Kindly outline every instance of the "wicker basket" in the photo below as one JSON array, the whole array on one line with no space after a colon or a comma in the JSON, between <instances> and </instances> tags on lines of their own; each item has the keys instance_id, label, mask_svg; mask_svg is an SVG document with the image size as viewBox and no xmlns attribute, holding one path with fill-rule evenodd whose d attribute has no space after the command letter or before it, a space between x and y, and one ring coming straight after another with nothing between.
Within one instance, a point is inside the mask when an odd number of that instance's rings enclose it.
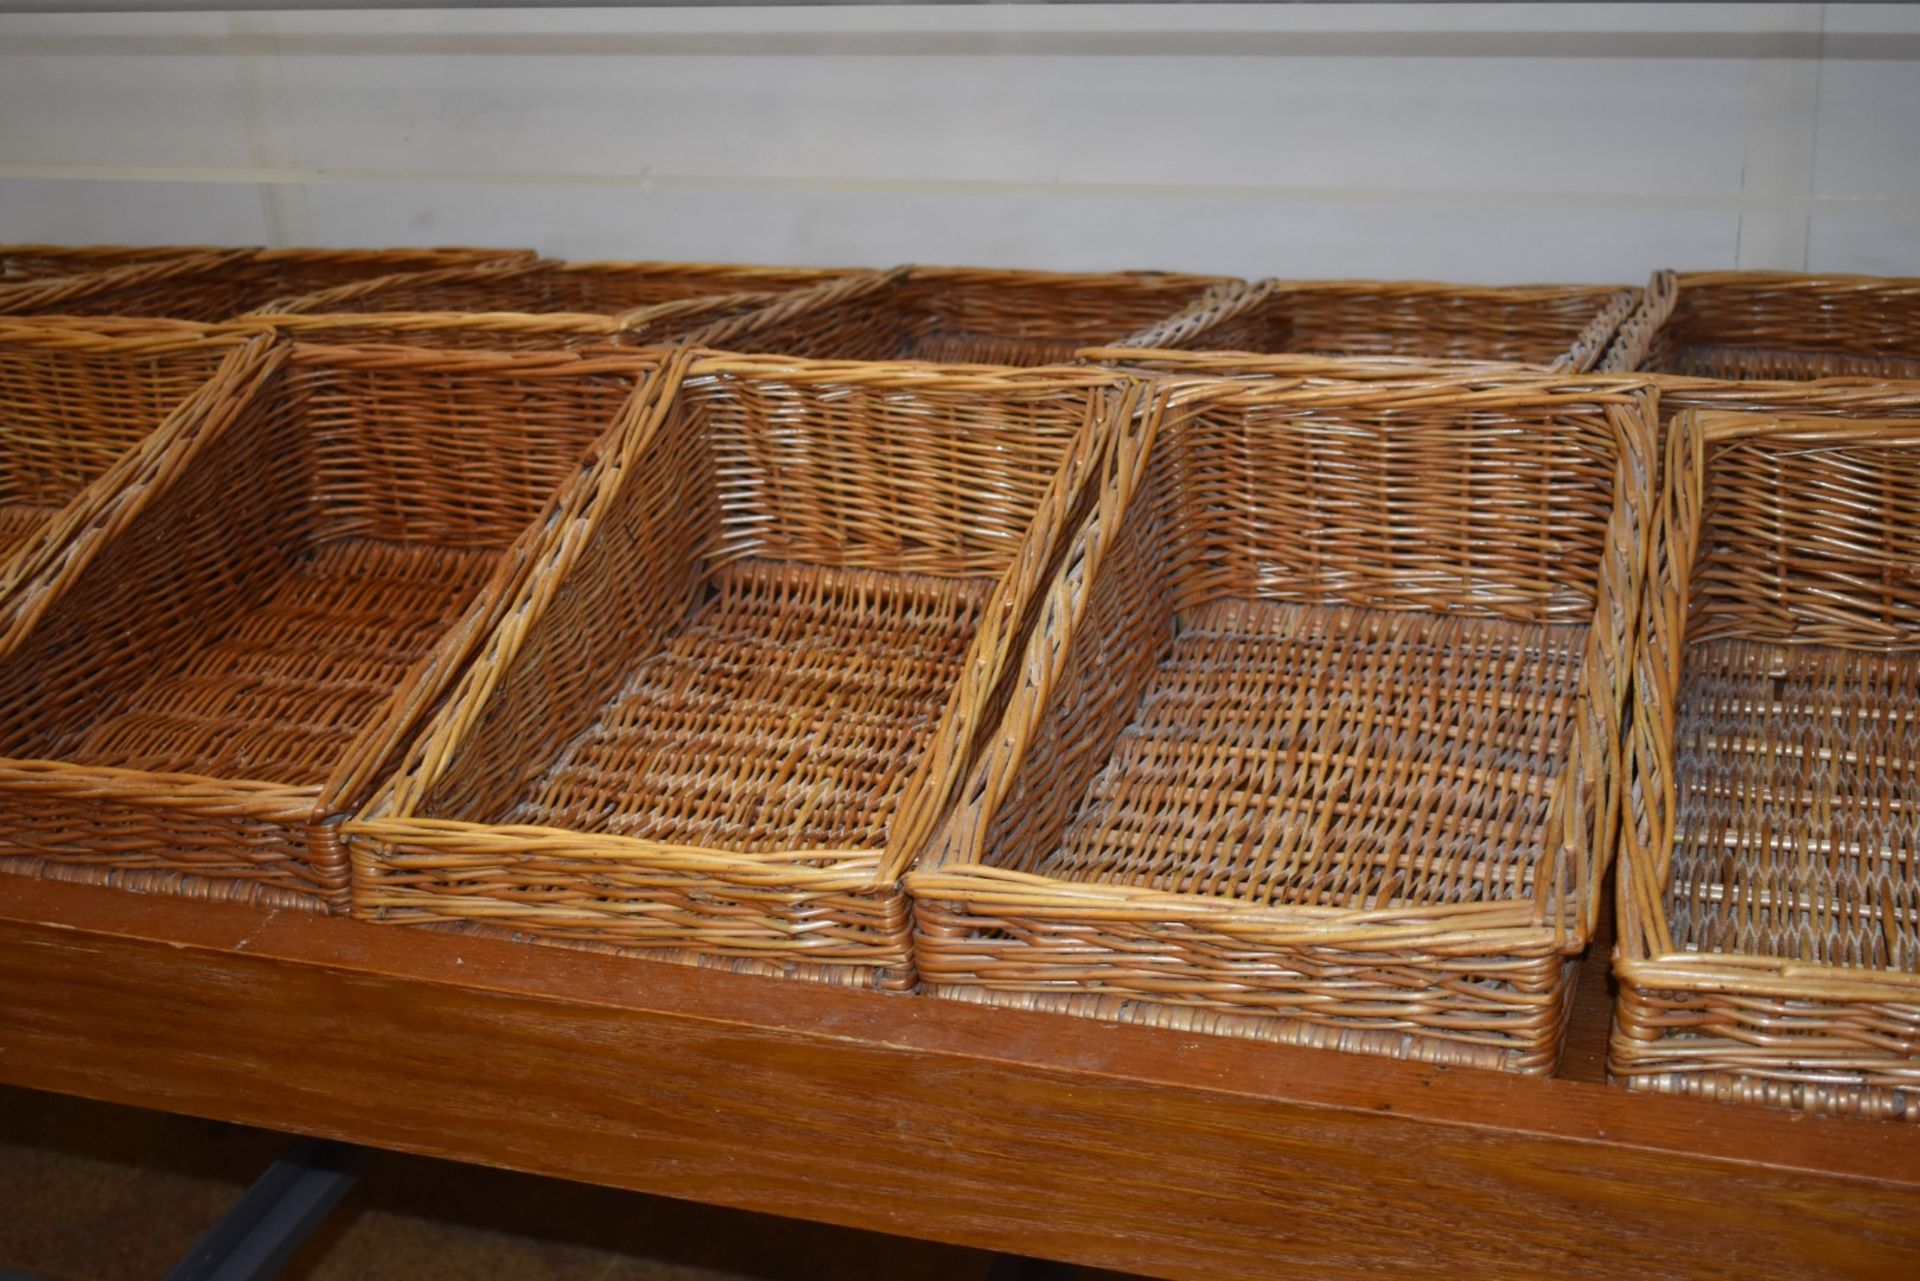
<instances>
[{"instance_id":1,"label":"wicker basket","mask_svg":"<svg viewBox=\"0 0 1920 1281\"><path fill-rule=\"evenodd\" d=\"M180 433L192 430L210 401L218 399L233 380L243 378L246 344L237 338L215 338L192 326L135 335L113 322L48 325L0 320L0 608L10 611L17 586L72 536L98 534L103 509L119 486L104 474L145 465L124 459L165 451Z\"/></svg>"},{"instance_id":2,"label":"wicker basket","mask_svg":"<svg viewBox=\"0 0 1920 1281\"><path fill-rule=\"evenodd\" d=\"M148 316L205 322L225 321L264 306L279 298L392 275L529 257L523 250L437 248L368 250L260 249L225 250L130 263L89 273L0 287L0 315Z\"/></svg>"},{"instance_id":3,"label":"wicker basket","mask_svg":"<svg viewBox=\"0 0 1920 1281\"><path fill-rule=\"evenodd\" d=\"M345 906L348 871L334 821L396 762L394 753L456 675L528 568L548 499L580 477L589 448L654 364L638 354L603 360L280 345L184 445L132 480L110 535L69 549L21 592L36 602L31 621L0 636L0 868L289 906Z\"/></svg>"},{"instance_id":4,"label":"wicker basket","mask_svg":"<svg viewBox=\"0 0 1920 1281\"><path fill-rule=\"evenodd\" d=\"M1624 830L1616 972L1621 982L1610 1068L1630 1086L1824 1111L1920 1121L1920 873L1911 856L1920 843L1920 574L1920 421L1687 413L1670 432L1658 537L1650 564L1630 748L1635 810Z\"/></svg>"},{"instance_id":5,"label":"wicker basket","mask_svg":"<svg viewBox=\"0 0 1920 1281\"><path fill-rule=\"evenodd\" d=\"M1639 305L1641 290L1608 286L1545 286L1481 287L1425 282L1266 280L1236 293L1223 294L1158 327L1135 334L1123 345L1136 348L1201 349L1224 353L1207 372L1236 374L1239 355L1290 353L1354 357L1394 356L1475 362L1502 362L1551 371L1582 372L1597 366L1618 330Z\"/></svg>"},{"instance_id":6,"label":"wicker basket","mask_svg":"<svg viewBox=\"0 0 1920 1281\"><path fill-rule=\"evenodd\" d=\"M699 343L705 331L748 334L765 312L768 324L796 320L812 308L857 298L879 286L879 273L851 270L655 262L536 262L462 268L350 285L273 303L247 318L248 323L268 324L299 339L332 342L386 342L445 347L546 349Z\"/></svg>"},{"instance_id":7,"label":"wicker basket","mask_svg":"<svg viewBox=\"0 0 1920 1281\"><path fill-rule=\"evenodd\" d=\"M1145 457L1121 451L1024 662L1028 673L953 817L909 878L921 979L942 995L1534 1074L1552 1070L1570 1006L1574 957L1590 937L1617 823L1620 731L1652 490L1653 397L1642 382L1509 376L1504 386L1214 384L1181 391Z\"/></svg>"},{"instance_id":8,"label":"wicker basket","mask_svg":"<svg viewBox=\"0 0 1920 1281\"><path fill-rule=\"evenodd\" d=\"M733 351L781 354L835 360L901 360L1029 367L1072 361L1080 348L1124 343L1133 335L1210 298L1237 293L1245 284L1230 278L1145 272L1080 274L960 268L912 267L892 274L889 288L814 311L785 324L761 324L749 334L710 333L702 341Z\"/></svg>"},{"instance_id":9,"label":"wicker basket","mask_svg":"<svg viewBox=\"0 0 1920 1281\"><path fill-rule=\"evenodd\" d=\"M1601 367L1611 371L1643 370L1721 380L1798 380L1846 377L1920 380L1920 279L1757 272L1675 273L1663 270L1652 278L1640 308L1623 327Z\"/></svg>"},{"instance_id":10,"label":"wicker basket","mask_svg":"<svg viewBox=\"0 0 1920 1281\"><path fill-rule=\"evenodd\" d=\"M907 912L898 877L942 815L1017 671L1011 666L1066 534L1083 515L1112 421L1146 413L1145 385L1094 369L1009 370L726 357L701 363L679 389L662 384L629 456L609 463L593 505L560 532L509 619L393 780L348 826L355 915L378 921L503 926L537 938L643 950L657 958L896 989L912 985Z\"/></svg>"}]
</instances>

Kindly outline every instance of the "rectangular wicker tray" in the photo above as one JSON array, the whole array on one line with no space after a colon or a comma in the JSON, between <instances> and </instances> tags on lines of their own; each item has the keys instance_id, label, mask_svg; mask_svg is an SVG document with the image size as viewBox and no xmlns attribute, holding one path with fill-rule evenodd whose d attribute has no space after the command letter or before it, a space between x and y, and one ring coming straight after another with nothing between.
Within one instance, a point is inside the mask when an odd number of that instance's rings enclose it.
<instances>
[{"instance_id":1,"label":"rectangular wicker tray","mask_svg":"<svg viewBox=\"0 0 1920 1281\"><path fill-rule=\"evenodd\" d=\"M924 981L939 995L1534 1073L1551 1071L1571 1004L1571 961L1590 938L1617 820L1620 736L1638 573L1652 498L1654 397L1642 382L1509 376L1501 383L1316 387L1237 381L1178 387L1157 438L1128 438L1053 590L1054 606L1024 660L1029 672L955 814L907 882L914 907L916 957Z\"/></svg>"},{"instance_id":2,"label":"rectangular wicker tray","mask_svg":"<svg viewBox=\"0 0 1920 1281\"><path fill-rule=\"evenodd\" d=\"M1402 357L1481 363L1496 362L1562 372L1582 372L1596 367L1620 328L1640 304L1640 290L1613 286L1473 286L1428 282L1345 280L1265 280L1234 294L1222 295L1154 329L1133 335L1125 346L1188 349L1224 353L1202 372L1238 375L1243 355L1295 354L1346 357Z\"/></svg>"},{"instance_id":3,"label":"rectangular wicker tray","mask_svg":"<svg viewBox=\"0 0 1920 1281\"><path fill-rule=\"evenodd\" d=\"M389 785L345 829L354 864L353 913L376 921L500 926L544 939L643 949L656 957L895 989L912 985L902 871L937 824L1017 673L1012 664L1041 604L1038 594L1086 501L1113 422L1146 413L1143 385L1096 368L1016 370L721 357L661 383L623 458L606 460L589 503L563 523L500 631Z\"/></svg>"},{"instance_id":4,"label":"rectangular wicker tray","mask_svg":"<svg viewBox=\"0 0 1920 1281\"><path fill-rule=\"evenodd\" d=\"M38 602L30 625L9 630L0 648L0 865L14 871L304 907L345 906L348 868L333 828L459 671L525 573L550 499L579 480L590 450L655 364L638 354L606 360L280 345L188 437L127 482L105 527L22 589Z\"/></svg>"},{"instance_id":5,"label":"rectangular wicker tray","mask_svg":"<svg viewBox=\"0 0 1920 1281\"><path fill-rule=\"evenodd\" d=\"M1920 784L1920 421L1685 413L1672 429L1635 686L1631 762L1638 805L1624 832L1616 971L1621 985L1609 1068L1629 1086L1911 1121L1920 1120L1920 872L1913 863Z\"/></svg>"},{"instance_id":6,"label":"rectangular wicker tray","mask_svg":"<svg viewBox=\"0 0 1920 1281\"><path fill-rule=\"evenodd\" d=\"M1652 278L1640 309L1627 321L1601 367L1607 370L1640 370L1723 380L1799 380L1850 377L1920 380L1920 278L1757 272L1660 273Z\"/></svg>"}]
</instances>

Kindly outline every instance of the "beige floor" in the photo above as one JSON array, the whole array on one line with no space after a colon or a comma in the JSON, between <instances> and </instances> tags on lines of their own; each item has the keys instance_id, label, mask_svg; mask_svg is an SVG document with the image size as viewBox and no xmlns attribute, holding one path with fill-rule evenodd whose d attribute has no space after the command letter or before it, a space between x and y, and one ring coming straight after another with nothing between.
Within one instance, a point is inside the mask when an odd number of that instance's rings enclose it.
<instances>
[{"instance_id":1,"label":"beige floor","mask_svg":"<svg viewBox=\"0 0 1920 1281\"><path fill-rule=\"evenodd\" d=\"M376 1153L364 1167L355 1190L281 1275L289 1281L438 1281L818 1281L841 1278L883 1278L887 1281L981 1281L994 1261L983 1253L410 1157ZM50 1281L158 1281L284 1146L284 1138L264 1132L0 1088L0 1269ZM1064 1269L1046 1275L1085 1281L1116 1275Z\"/></svg>"}]
</instances>

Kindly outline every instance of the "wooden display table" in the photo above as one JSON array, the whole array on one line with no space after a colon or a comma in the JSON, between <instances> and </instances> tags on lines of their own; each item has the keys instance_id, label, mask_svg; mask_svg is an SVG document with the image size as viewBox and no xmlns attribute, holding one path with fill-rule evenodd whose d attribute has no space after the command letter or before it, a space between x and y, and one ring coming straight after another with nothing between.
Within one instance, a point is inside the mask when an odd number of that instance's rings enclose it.
<instances>
[{"instance_id":1,"label":"wooden display table","mask_svg":"<svg viewBox=\"0 0 1920 1281\"><path fill-rule=\"evenodd\" d=\"M1554 1278L1920 1276L1920 1127L1815 1118L1623 1092L1598 1079L1608 1013L1602 971L1590 965L1563 1078L1538 1080L734 975L553 948L0 876L0 1082L880 1231L1178 1278L1467 1277Z\"/></svg>"}]
</instances>

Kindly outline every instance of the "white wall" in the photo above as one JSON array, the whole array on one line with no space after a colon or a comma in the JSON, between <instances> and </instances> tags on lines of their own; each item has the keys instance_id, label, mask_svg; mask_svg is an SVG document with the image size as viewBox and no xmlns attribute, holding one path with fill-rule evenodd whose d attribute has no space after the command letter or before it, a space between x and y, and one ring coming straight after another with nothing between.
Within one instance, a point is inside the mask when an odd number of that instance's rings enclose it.
<instances>
[{"instance_id":1,"label":"white wall","mask_svg":"<svg viewBox=\"0 0 1920 1281\"><path fill-rule=\"evenodd\" d=\"M1920 274L1920 11L1902 5L999 6L0 17L0 240L370 245L388 243L530 244L550 254L886 265L905 260L1078 268L1157 267L1247 274L1421 276L1474 280L1640 280L1655 265L1771 267Z\"/></svg>"}]
</instances>

